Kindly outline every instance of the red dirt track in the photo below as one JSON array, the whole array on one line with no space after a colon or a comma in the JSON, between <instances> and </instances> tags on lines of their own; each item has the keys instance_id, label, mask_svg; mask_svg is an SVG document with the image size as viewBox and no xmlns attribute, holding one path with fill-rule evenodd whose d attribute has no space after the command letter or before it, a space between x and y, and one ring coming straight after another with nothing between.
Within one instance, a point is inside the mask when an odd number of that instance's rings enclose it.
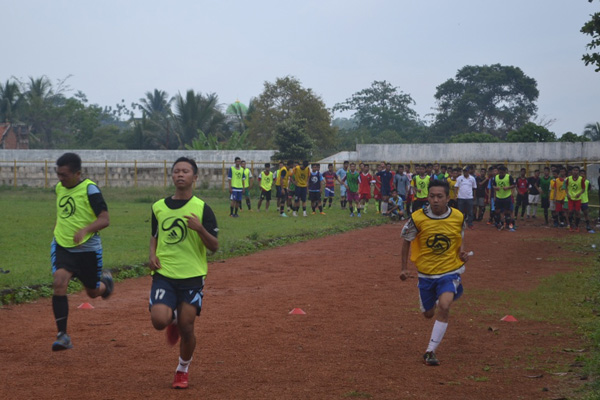
<instances>
[{"instance_id":1,"label":"red dirt track","mask_svg":"<svg viewBox=\"0 0 600 400\"><path fill-rule=\"evenodd\" d=\"M580 384L576 367L564 377L547 372L568 371L577 354L561 351L566 348L578 349L584 346L569 327L525 320L514 323L499 322L502 316L519 310L496 311L496 305L489 310L477 294L484 290L527 290L536 286L541 277L570 269L563 261L545 261L565 254L554 242L525 240L559 233L540 227L524 227L515 233L499 232L481 223L465 234L466 249L475 251L463 276L464 295L452 308L448 331L437 352L442 364L438 367L424 367L421 358L428 341L433 321L424 319L419 312L415 277L402 283L398 277L400 269L400 224L389 224L261 252L253 255L210 264L205 292L203 313L196 323L197 348L190 370L190 387L186 392L170 389L179 349L167 346L164 333L153 330L146 305L151 278L134 279L116 284L115 295L110 300L88 299L83 293L69 296L70 311L68 328L75 348L54 354L50 348L56 332L49 298L30 304L0 308L0 399L341 399L348 398L405 399L555 399L567 395ZM75 307L89 301L96 309L83 311ZM287 315L295 307L303 309L307 315Z\"/></svg>"}]
</instances>

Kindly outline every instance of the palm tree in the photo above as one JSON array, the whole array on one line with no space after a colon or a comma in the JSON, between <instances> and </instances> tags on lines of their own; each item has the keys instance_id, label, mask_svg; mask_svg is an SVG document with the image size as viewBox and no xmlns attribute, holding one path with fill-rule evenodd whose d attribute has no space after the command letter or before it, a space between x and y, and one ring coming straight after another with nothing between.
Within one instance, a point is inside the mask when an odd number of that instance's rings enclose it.
<instances>
[{"instance_id":1,"label":"palm tree","mask_svg":"<svg viewBox=\"0 0 600 400\"><path fill-rule=\"evenodd\" d=\"M588 138L593 141L600 141L600 122L595 122L597 123L591 123L586 125L583 132L583 136Z\"/></svg>"},{"instance_id":2,"label":"palm tree","mask_svg":"<svg viewBox=\"0 0 600 400\"><path fill-rule=\"evenodd\" d=\"M16 82L11 82L7 80L4 86L0 86L0 122L15 122L18 118L18 113L23 101L23 97L20 91L19 86Z\"/></svg>"},{"instance_id":3,"label":"palm tree","mask_svg":"<svg viewBox=\"0 0 600 400\"><path fill-rule=\"evenodd\" d=\"M198 129L208 135L212 135L217 136L223 126L225 120L225 116L220 110L218 103L218 96L214 93L206 95L199 93L195 93L194 90L187 90L185 97L179 94L175 97L175 120L177 123L177 130L182 141L182 144L190 144L198 135Z\"/></svg>"},{"instance_id":4,"label":"palm tree","mask_svg":"<svg viewBox=\"0 0 600 400\"><path fill-rule=\"evenodd\" d=\"M164 137L164 147L168 149L173 147L173 143L170 143L171 124L172 115L171 104L174 99L169 97L165 91L154 89L154 92L146 92L145 97L140 99L140 104L138 104L144 115L146 115L149 119L148 121L151 126L158 128L160 137Z\"/></svg>"}]
</instances>

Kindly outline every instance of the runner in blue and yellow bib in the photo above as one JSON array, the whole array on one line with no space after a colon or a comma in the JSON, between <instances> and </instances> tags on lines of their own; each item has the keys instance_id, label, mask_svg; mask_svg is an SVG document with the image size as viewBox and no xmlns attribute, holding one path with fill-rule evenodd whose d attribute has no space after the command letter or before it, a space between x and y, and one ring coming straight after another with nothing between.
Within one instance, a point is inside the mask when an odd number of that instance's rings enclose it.
<instances>
[{"instance_id":1,"label":"runner in blue and yellow bib","mask_svg":"<svg viewBox=\"0 0 600 400\"><path fill-rule=\"evenodd\" d=\"M450 305L462 295L463 289L461 282L461 275L465 269L465 264L470 256L463 249L464 217L461 212L448 206L449 196L449 186L447 182L442 180L432 180L428 186L428 205L414 211L402 231L403 242L401 263L402 267L400 278L405 281L408 276L407 269L409 252L418 272L418 283L421 310L426 318L436 317L428 347L423 357L426 365L434 366L439 364L435 351L443 338L448 325Z\"/></svg>"}]
</instances>

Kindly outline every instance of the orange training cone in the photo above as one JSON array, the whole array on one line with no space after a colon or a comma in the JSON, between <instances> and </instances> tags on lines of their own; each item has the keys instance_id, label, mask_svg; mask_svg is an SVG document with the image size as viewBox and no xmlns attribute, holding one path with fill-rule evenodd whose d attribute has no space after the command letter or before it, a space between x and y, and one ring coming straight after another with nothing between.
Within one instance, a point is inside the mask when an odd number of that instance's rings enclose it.
<instances>
[{"instance_id":1,"label":"orange training cone","mask_svg":"<svg viewBox=\"0 0 600 400\"><path fill-rule=\"evenodd\" d=\"M306 314L302 309L298 308L294 308L288 313L291 315L304 315Z\"/></svg>"},{"instance_id":2,"label":"orange training cone","mask_svg":"<svg viewBox=\"0 0 600 400\"><path fill-rule=\"evenodd\" d=\"M501 317L501 321L508 322L517 322L517 320L514 316L510 315L507 315L502 318Z\"/></svg>"},{"instance_id":3,"label":"orange training cone","mask_svg":"<svg viewBox=\"0 0 600 400\"><path fill-rule=\"evenodd\" d=\"M94 308L91 304L86 302L87 303L83 303L76 308L80 309L94 309Z\"/></svg>"}]
</instances>

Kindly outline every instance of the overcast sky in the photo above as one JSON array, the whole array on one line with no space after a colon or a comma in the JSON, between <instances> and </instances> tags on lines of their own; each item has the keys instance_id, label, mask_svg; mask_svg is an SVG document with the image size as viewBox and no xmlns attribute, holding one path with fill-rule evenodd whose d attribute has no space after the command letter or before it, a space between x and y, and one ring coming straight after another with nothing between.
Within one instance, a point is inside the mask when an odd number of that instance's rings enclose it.
<instances>
[{"instance_id":1,"label":"overcast sky","mask_svg":"<svg viewBox=\"0 0 600 400\"><path fill-rule=\"evenodd\" d=\"M238 99L246 104L262 91L264 83L290 74L320 95L328 107L343 101L375 80L386 80L412 96L416 103L415 109L424 120L433 111L435 88L466 65L488 65L497 63L519 67L539 84L538 120L556 120L550 128L559 136L568 130L580 134L587 123L600 121L600 74L583 64L581 57L590 38L580 33L580 28L600 6L600 2L589 3L585 0L436 0L422 1L412 0L228 1L185 0L177 1L120 1L0 0L3 36L0 81L46 75L54 81L72 75L68 82L73 89L84 91L91 103L113 106L123 98L128 105L156 88L173 95L191 89L205 93L217 93L221 103L228 104Z\"/></svg>"}]
</instances>

